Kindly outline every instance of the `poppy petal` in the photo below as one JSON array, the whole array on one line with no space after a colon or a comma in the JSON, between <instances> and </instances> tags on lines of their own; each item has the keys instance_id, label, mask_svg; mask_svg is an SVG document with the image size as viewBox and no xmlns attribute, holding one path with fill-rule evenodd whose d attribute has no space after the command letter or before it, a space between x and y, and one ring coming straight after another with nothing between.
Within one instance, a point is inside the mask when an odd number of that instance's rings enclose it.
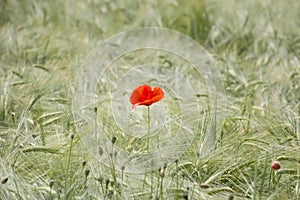
<instances>
[{"instance_id":1,"label":"poppy petal","mask_svg":"<svg viewBox=\"0 0 300 200\"><path fill-rule=\"evenodd\" d=\"M130 102L133 104L136 104L142 101L143 99L143 93L145 86L143 85L141 86L140 86L134 89L131 94L130 98Z\"/></svg>"},{"instance_id":2,"label":"poppy petal","mask_svg":"<svg viewBox=\"0 0 300 200\"><path fill-rule=\"evenodd\" d=\"M129 100L132 105L132 109L133 109L137 106L142 105L149 106L154 103L164 98L164 93L162 89L158 87L156 87L152 89L152 87L148 85L141 85L134 89L132 92Z\"/></svg>"}]
</instances>

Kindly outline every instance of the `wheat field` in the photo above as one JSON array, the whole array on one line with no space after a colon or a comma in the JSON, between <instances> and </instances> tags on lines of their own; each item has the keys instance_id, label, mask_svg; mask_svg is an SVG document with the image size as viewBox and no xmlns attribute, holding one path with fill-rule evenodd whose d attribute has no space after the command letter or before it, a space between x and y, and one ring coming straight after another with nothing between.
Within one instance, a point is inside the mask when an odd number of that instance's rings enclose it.
<instances>
[{"instance_id":1,"label":"wheat field","mask_svg":"<svg viewBox=\"0 0 300 200\"><path fill-rule=\"evenodd\" d=\"M84 1L68 0L45 1L41 0L0 0L0 182L0 199L40 200L63 199L197 199L201 200L246 199L295 200L300 198L300 3L295 0L255 0L251 1L229 0L224 1L208 0L181 0L149 1L88 0ZM206 126L201 127L201 132L195 132L195 138L187 150L170 163L161 163L162 167L152 172L138 174L126 172L125 166L118 165L114 161L108 166L95 158L82 142L82 134L78 128L79 123L73 112L74 87L76 74L89 53L106 39L117 33L143 27L159 27L175 30L190 37L201 45L214 58L217 71L220 75L226 92L226 113L216 143L208 154L200 157L198 152L201 133L208 131ZM130 151L134 151L134 147L130 147L132 140L142 147L147 141L132 137L129 142L123 138L121 132L113 126L113 119L103 116L108 137L115 143ZM281 167L278 171L271 168L272 162L276 160L280 162ZM99 107L97 111L101 117L105 109ZM172 155L176 150L172 149L165 153ZM132 61L139 54L133 54ZM138 59L147 59L147 55Z\"/></svg>"}]
</instances>

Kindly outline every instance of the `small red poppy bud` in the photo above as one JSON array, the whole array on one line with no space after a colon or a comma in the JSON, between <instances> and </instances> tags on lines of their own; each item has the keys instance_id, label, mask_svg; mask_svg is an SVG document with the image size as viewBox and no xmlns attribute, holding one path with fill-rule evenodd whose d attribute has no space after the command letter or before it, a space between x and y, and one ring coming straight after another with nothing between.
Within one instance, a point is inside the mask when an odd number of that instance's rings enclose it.
<instances>
[{"instance_id":1,"label":"small red poppy bud","mask_svg":"<svg viewBox=\"0 0 300 200\"><path fill-rule=\"evenodd\" d=\"M276 171L280 169L281 167L280 163L278 162L280 161L273 161L272 166L272 168Z\"/></svg>"}]
</instances>

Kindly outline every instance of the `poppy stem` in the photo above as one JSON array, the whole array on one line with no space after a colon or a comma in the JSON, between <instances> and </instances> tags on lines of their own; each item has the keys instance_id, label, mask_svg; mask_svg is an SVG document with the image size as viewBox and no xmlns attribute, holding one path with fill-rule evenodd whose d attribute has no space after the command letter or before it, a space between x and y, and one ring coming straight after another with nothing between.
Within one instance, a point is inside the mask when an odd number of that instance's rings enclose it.
<instances>
[{"instance_id":1,"label":"poppy stem","mask_svg":"<svg viewBox=\"0 0 300 200\"><path fill-rule=\"evenodd\" d=\"M147 119L148 126L148 135L147 142L148 144L147 143L148 148L147 146L148 150L148 156L150 152L150 130L151 126L150 128L151 123L150 112L150 106L147 107L147 111L148 117L147 116L148 120ZM150 184L151 191L150 193L152 196L153 192L153 181L152 166L152 161L151 164L151 170L150 168L151 172L151 186Z\"/></svg>"},{"instance_id":2,"label":"poppy stem","mask_svg":"<svg viewBox=\"0 0 300 200\"><path fill-rule=\"evenodd\" d=\"M149 157L150 149L150 121L151 123L150 118L150 106L147 106L147 152ZM144 191L144 186L146 181L147 171L145 171L143 184L142 187L142 191ZM147 167L149 164L149 160L147 160ZM152 189L151 190L151 195L152 193ZM150 186L152 187L152 185Z\"/></svg>"},{"instance_id":3,"label":"poppy stem","mask_svg":"<svg viewBox=\"0 0 300 200\"><path fill-rule=\"evenodd\" d=\"M150 118L150 106L147 106L147 130L148 128L147 133L147 151L149 157L150 149L150 121L151 123ZM147 171L149 169L146 169L144 176L143 184L142 187L142 191L144 191L144 186L146 181ZM151 196L152 194L152 180L151 182ZM147 160L147 166L149 166L149 160Z\"/></svg>"},{"instance_id":4,"label":"poppy stem","mask_svg":"<svg viewBox=\"0 0 300 200\"><path fill-rule=\"evenodd\" d=\"M150 119L151 121L150 116L150 106L147 106L147 115L148 113L147 120L148 127L147 142L147 150L149 154L150 152L150 123L151 123Z\"/></svg>"}]
</instances>

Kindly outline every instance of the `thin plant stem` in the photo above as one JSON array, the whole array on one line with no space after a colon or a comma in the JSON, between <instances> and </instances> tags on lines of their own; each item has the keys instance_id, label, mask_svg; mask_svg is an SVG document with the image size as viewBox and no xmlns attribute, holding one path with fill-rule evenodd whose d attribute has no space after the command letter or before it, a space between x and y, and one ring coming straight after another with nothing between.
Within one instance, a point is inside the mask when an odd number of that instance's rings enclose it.
<instances>
[{"instance_id":1,"label":"thin plant stem","mask_svg":"<svg viewBox=\"0 0 300 200\"><path fill-rule=\"evenodd\" d=\"M112 166L111 171L112 169L112 175L114 180L114 184L113 186L115 192L116 190L117 179L116 176L116 170L115 165L116 161L117 151L115 153L115 146L114 146L116 141L116 137L113 137L112 140L112 151L111 155L113 156L111 156L112 162ZM114 198L116 194L114 191Z\"/></svg>"},{"instance_id":2,"label":"thin plant stem","mask_svg":"<svg viewBox=\"0 0 300 200\"><path fill-rule=\"evenodd\" d=\"M124 182L124 174L125 166L122 166L121 169L121 174L122 172L121 177L121 183L123 186ZM123 187L120 187L120 196L122 196L123 191Z\"/></svg>"},{"instance_id":3,"label":"thin plant stem","mask_svg":"<svg viewBox=\"0 0 300 200\"><path fill-rule=\"evenodd\" d=\"M150 110L150 106L148 106L147 109L148 116L147 119L148 117L147 123L148 121L148 156L150 152L150 137L151 125L150 127L151 123L151 119ZM151 186L150 184L151 192L151 196L153 193L153 179L152 166L152 162L151 164L151 170L150 168L151 172L151 184L150 182Z\"/></svg>"},{"instance_id":4,"label":"thin plant stem","mask_svg":"<svg viewBox=\"0 0 300 200\"><path fill-rule=\"evenodd\" d=\"M71 161L71 157L73 144L74 135L72 133L71 136L71 141L69 151L67 166L66 174L65 183L65 191L66 193L67 185L67 181L69 177L69 170Z\"/></svg>"},{"instance_id":5,"label":"thin plant stem","mask_svg":"<svg viewBox=\"0 0 300 200\"><path fill-rule=\"evenodd\" d=\"M43 147L44 146L46 145L45 138L44 128L42 122L38 122L41 132L41 138Z\"/></svg>"},{"instance_id":6,"label":"thin plant stem","mask_svg":"<svg viewBox=\"0 0 300 200\"><path fill-rule=\"evenodd\" d=\"M95 125L94 129L95 133L95 137L97 144L99 142L98 139L99 141L98 137L98 133L96 132L98 132L97 127L97 112L98 110L96 106L94 109L95 116L94 121L94 127Z\"/></svg>"},{"instance_id":7,"label":"thin plant stem","mask_svg":"<svg viewBox=\"0 0 300 200\"><path fill-rule=\"evenodd\" d=\"M142 193L144 191L144 187L145 185L147 172L145 172L144 175L143 183L142 188Z\"/></svg>"},{"instance_id":8,"label":"thin plant stem","mask_svg":"<svg viewBox=\"0 0 300 200\"><path fill-rule=\"evenodd\" d=\"M277 172L278 174L277 170L274 175L275 185L274 183L274 188L275 190L281 178L281 173L278 177L276 181L275 179L277 176Z\"/></svg>"},{"instance_id":9,"label":"thin plant stem","mask_svg":"<svg viewBox=\"0 0 300 200\"><path fill-rule=\"evenodd\" d=\"M271 186L272 182L271 184L272 180L272 173L274 172L270 171L269 174L268 188L268 193L269 195L271 188Z\"/></svg>"},{"instance_id":10,"label":"thin plant stem","mask_svg":"<svg viewBox=\"0 0 300 200\"><path fill-rule=\"evenodd\" d=\"M122 184L124 183L124 168L122 166L121 171L122 169L121 173L122 172L121 176Z\"/></svg>"},{"instance_id":11,"label":"thin plant stem","mask_svg":"<svg viewBox=\"0 0 300 200\"><path fill-rule=\"evenodd\" d=\"M254 177L255 177L254 181L253 194L253 200L256 200L257 198L257 182L256 184L257 180L257 177L256 179L257 175L257 164L255 164L254 171Z\"/></svg>"},{"instance_id":12,"label":"thin plant stem","mask_svg":"<svg viewBox=\"0 0 300 200\"><path fill-rule=\"evenodd\" d=\"M160 190L160 199L164 199L163 196L163 178L165 177L161 177Z\"/></svg>"},{"instance_id":13,"label":"thin plant stem","mask_svg":"<svg viewBox=\"0 0 300 200\"><path fill-rule=\"evenodd\" d=\"M195 186L193 183L192 190L191 198L192 200L194 196Z\"/></svg>"},{"instance_id":14,"label":"thin plant stem","mask_svg":"<svg viewBox=\"0 0 300 200\"><path fill-rule=\"evenodd\" d=\"M151 129L150 125L151 123L150 110L150 106L147 106L147 152L149 157L150 149L150 127ZM145 182L146 180L147 172L145 171L143 183L142 188L142 192L144 189ZM153 183L152 185L153 181L153 177L151 176L151 195L153 191L153 185L152 187ZM147 166L149 165L149 161L147 159ZM152 171L151 174L152 175Z\"/></svg>"},{"instance_id":15,"label":"thin plant stem","mask_svg":"<svg viewBox=\"0 0 300 200\"><path fill-rule=\"evenodd\" d=\"M151 121L150 116L150 106L147 106L147 123L148 127L147 138L147 149L148 155L150 152L150 124L151 122L150 119Z\"/></svg>"},{"instance_id":16,"label":"thin plant stem","mask_svg":"<svg viewBox=\"0 0 300 200\"><path fill-rule=\"evenodd\" d=\"M112 148L111 158L112 166L111 171L114 181L116 181L115 165L115 154L114 149L114 145L113 143Z\"/></svg>"},{"instance_id":17,"label":"thin plant stem","mask_svg":"<svg viewBox=\"0 0 300 200\"><path fill-rule=\"evenodd\" d=\"M54 182L52 181L49 182L50 189L50 193L49 200L50 200L54 199L52 197L52 190Z\"/></svg>"},{"instance_id":18,"label":"thin plant stem","mask_svg":"<svg viewBox=\"0 0 300 200\"><path fill-rule=\"evenodd\" d=\"M160 176L158 176L157 183L157 187L158 189L160 186ZM159 197L159 190L157 189L156 192L156 196ZM158 170L158 172L159 172L159 171Z\"/></svg>"},{"instance_id":19,"label":"thin plant stem","mask_svg":"<svg viewBox=\"0 0 300 200\"><path fill-rule=\"evenodd\" d=\"M262 192L264 188L265 179L267 178L267 166L268 154L266 153L263 172L261 179L261 183L259 193L259 199L262 199Z\"/></svg>"},{"instance_id":20,"label":"thin plant stem","mask_svg":"<svg viewBox=\"0 0 300 200\"><path fill-rule=\"evenodd\" d=\"M175 163L176 161L176 199L178 199L179 184L178 171L178 159L176 159Z\"/></svg>"},{"instance_id":21,"label":"thin plant stem","mask_svg":"<svg viewBox=\"0 0 300 200\"><path fill-rule=\"evenodd\" d=\"M13 177L14 175L13 182L14 183L16 190L18 199L21 200L22 199L20 194L19 189L15 176L15 171L14 164L12 164L11 168L12 166Z\"/></svg>"},{"instance_id":22,"label":"thin plant stem","mask_svg":"<svg viewBox=\"0 0 300 200\"><path fill-rule=\"evenodd\" d=\"M50 187L50 193L49 191L50 195L49 199L52 200L52 187Z\"/></svg>"}]
</instances>

